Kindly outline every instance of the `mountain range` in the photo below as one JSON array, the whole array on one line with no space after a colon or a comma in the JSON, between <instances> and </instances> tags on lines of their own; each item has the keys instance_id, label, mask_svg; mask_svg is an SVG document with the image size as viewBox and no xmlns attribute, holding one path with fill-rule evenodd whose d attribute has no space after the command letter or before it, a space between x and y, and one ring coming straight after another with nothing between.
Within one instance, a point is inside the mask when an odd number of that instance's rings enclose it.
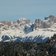
<instances>
[{"instance_id":1,"label":"mountain range","mask_svg":"<svg viewBox=\"0 0 56 56\"><path fill-rule=\"evenodd\" d=\"M21 18L15 22L8 22L4 21L0 22L0 38L1 36L0 41L7 42L11 41L20 42L36 42L40 43L41 41L41 43L46 42L49 38L50 40L51 36L54 36L52 35L56 34L56 17L52 15L49 16L44 18L44 20L38 19L37 19L33 22L32 22L29 20L25 18Z\"/></svg>"}]
</instances>

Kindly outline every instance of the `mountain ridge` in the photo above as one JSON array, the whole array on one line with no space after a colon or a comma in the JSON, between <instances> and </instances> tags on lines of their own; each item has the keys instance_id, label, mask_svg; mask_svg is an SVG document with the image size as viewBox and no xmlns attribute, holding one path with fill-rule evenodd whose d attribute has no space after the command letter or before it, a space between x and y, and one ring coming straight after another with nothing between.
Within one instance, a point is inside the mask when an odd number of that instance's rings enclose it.
<instances>
[{"instance_id":1,"label":"mountain ridge","mask_svg":"<svg viewBox=\"0 0 56 56\"><path fill-rule=\"evenodd\" d=\"M20 38L23 38L23 41L27 41L28 40L30 41L31 39L35 39L34 41L36 40L36 41L38 41L34 38L37 37L38 40L38 36L42 37L42 39L45 39L45 38L51 38L51 36L53 36L54 34L56 34L56 17L52 15L51 15L45 18L45 20L37 19L35 20L35 22L33 22L33 23L29 20L25 18L22 18L18 20L16 22L6 22L4 21L4 22L0 22L0 36L1 36L1 39L4 34L4 36L12 36L13 39L14 39L14 35L15 37L20 37ZM27 36L28 38L26 38ZM29 38L32 37L32 38ZM41 41L43 41L41 40ZM25 38L26 38L26 39ZM41 39L41 38L40 38ZM18 40L18 39L17 40Z\"/></svg>"}]
</instances>

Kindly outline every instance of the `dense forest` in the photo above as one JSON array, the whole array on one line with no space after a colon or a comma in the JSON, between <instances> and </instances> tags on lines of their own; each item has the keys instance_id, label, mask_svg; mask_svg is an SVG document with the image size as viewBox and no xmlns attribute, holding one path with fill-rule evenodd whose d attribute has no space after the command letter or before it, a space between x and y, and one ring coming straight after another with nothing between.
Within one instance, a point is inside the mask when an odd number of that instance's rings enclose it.
<instances>
[{"instance_id":1,"label":"dense forest","mask_svg":"<svg viewBox=\"0 0 56 56\"><path fill-rule=\"evenodd\" d=\"M0 56L56 56L56 34L55 34L51 37L52 38L47 41L49 42L43 43L37 43L29 42L25 43L19 42L21 43L15 42L5 42L7 43L3 42L0 42Z\"/></svg>"}]
</instances>

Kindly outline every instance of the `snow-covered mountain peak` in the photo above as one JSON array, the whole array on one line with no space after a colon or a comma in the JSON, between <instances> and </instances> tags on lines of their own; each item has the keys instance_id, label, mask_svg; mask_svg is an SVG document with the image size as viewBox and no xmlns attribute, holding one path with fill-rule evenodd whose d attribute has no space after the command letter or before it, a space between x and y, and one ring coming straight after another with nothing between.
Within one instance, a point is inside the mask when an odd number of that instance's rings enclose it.
<instances>
[{"instance_id":1,"label":"snow-covered mountain peak","mask_svg":"<svg viewBox=\"0 0 56 56\"><path fill-rule=\"evenodd\" d=\"M19 21L27 20L28 19L24 17L21 17L20 19L19 17Z\"/></svg>"}]
</instances>

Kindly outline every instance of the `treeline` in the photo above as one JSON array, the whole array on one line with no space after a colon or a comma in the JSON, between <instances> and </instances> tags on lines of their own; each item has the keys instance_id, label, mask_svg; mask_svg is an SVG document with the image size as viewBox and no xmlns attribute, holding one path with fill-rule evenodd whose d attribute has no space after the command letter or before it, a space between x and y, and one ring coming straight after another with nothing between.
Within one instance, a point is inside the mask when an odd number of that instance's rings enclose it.
<instances>
[{"instance_id":1,"label":"treeline","mask_svg":"<svg viewBox=\"0 0 56 56\"><path fill-rule=\"evenodd\" d=\"M3 42L0 42L0 56L56 56L56 34L54 34L53 38L52 36L50 40L47 41L49 42L43 43L35 43L31 42L25 43L19 42L21 43L15 42L5 42L7 43Z\"/></svg>"}]
</instances>

